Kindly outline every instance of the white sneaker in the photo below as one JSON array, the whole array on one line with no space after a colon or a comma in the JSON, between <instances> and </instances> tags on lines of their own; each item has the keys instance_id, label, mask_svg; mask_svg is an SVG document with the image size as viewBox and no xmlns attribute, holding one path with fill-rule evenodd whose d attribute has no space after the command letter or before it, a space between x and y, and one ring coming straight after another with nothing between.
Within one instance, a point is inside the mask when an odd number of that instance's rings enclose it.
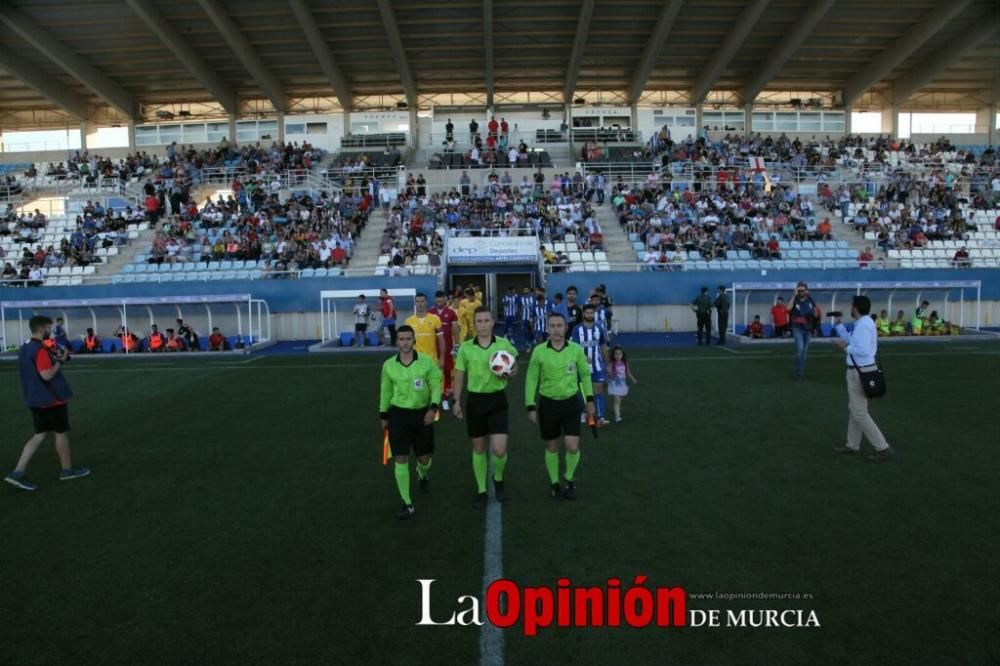
<instances>
[{"instance_id":1,"label":"white sneaker","mask_svg":"<svg viewBox=\"0 0 1000 666\"><path fill-rule=\"evenodd\" d=\"M442 410L448 411L450 407L447 399L443 399L441 405Z\"/></svg>"},{"instance_id":2,"label":"white sneaker","mask_svg":"<svg viewBox=\"0 0 1000 666\"><path fill-rule=\"evenodd\" d=\"M587 416L584 412L580 417L580 422L584 424L587 422Z\"/></svg>"}]
</instances>

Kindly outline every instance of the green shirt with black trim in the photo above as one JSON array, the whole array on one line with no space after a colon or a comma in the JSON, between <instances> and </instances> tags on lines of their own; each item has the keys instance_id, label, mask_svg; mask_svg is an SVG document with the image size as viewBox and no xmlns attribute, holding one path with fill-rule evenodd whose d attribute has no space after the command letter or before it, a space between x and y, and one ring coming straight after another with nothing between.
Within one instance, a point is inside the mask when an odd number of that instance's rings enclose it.
<instances>
[{"instance_id":1,"label":"green shirt with black trim","mask_svg":"<svg viewBox=\"0 0 1000 666\"><path fill-rule=\"evenodd\" d=\"M455 369L466 374L466 389L473 393L492 393L503 391L507 385L507 381L493 373L490 367L490 357L497 351L507 351L516 359L518 354L516 349L505 337L493 336L489 345L485 347L480 346L477 336L461 344L455 362Z\"/></svg>"},{"instance_id":2,"label":"green shirt with black trim","mask_svg":"<svg viewBox=\"0 0 1000 666\"><path fill-rule=\"evenodd\" d=\"M384 419L391 406L406 409L437 408L441 400L442 374L436 363L428 356L413 351L413 361L405 365L398 354L386 360L382 366L381 377L379 411Z\"/></svg>"},{"instance_id":3,"label":"green shirt with black trim","mask_svg":"<svg viewBox=\"0 0 1000 666\"><path fill-rule=\"evenodd\" d=\"M556 400L563 400L574 396L579 392L582 384L584 398L589 401L593 399L593 389L590 367L583 346L568 340L561 349L555 349L550 341L537 345L533 350L528 368L525 387L525 400L528 410L534 410L536 403L536 392L544 397Z\"/></svg>"}]
</instances>

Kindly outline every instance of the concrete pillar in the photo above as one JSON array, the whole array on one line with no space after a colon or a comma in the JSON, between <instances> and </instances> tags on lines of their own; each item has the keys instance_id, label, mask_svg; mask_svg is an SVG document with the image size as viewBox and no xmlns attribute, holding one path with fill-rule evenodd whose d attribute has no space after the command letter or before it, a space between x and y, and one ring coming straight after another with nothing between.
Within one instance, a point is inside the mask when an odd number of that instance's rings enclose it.
<instances>
[{"instance_id":1,"label":"concrete pillar","mask_svg":"<svg viewBox=\"0 0 1000 666\"><path fill-rule=\"evenodd\" d=\"M745 128L744 132L746 137L748 137L752 134L753 130L752 123L752 116L753 106L752 102L748 102L743 105L745 120Z\"/></svg>"},{"instance_id":2,"label":"concrete pillar","mask_svg":"<svg viewBox=\"0 0 1000 666\"><path fill-rule=\"evenodd\" d=\"M231 113L228 117L228 140L231 145L235 144L236 140L236 115Z\"/></svg>"},{"instance_id":3,"label":"concrete pillar","mask_svg":"<svg viewBox=\"0 0 1000 666\"><path fill-rule=\"evenodd\" d=\"M415 105L414 105L409 108L409 125L411 137L411 143L414 150L418 149L420 144L419 137L419 124L418 111Z\"/></svg>"},{"instance_id":4,"label":"concrete pillar","mask_svg":"<svg viewBox=\"0 0 1000 666\"><path fill-rule=\"evenodd\" d=\"M87 120L83 119L80 123L80 151L87 151L87 138L89 130L89 124Z\"/></svg>"},{"instance_id":5,"label":"concrete pillar","mask_svg":"<svg viewBox=\"0 0 1000 666\"><path fill-rule=\"evenodd\" d=\"M977 108L974 131L977 135L986 135L989 145L995 144L997 139L997 132L996 128L997 116L997 107L994 105Z\"/></svg>"},{"instance_id":6,"label":"concrete pillar","mask_svg":"<svg viewBox=\"0 0 1000 666\"><path fill-rule=\"evenodd\" d=\"M564 111L564 123L567 128L567 134L566 138L569 143L571 153L573 152L572 137L571 131L573 126L572 119L572 100L565 102Z\"/></svg>"},{"instance_id":7,"label":"concrete pillar","mask_svg":"<svg viewBox=\"0 0 1000 666\"><path fill-rule=\"evenodd\" d=\"M703 110L703 104L700 103L695 106L696 115L695 113L695 129L694 136L696 139L702 135L704 125Z\"/></svg>"},{"instance_id":8,"label":"concrete pillar","mask_svg":"<svg viewBox=\"0 0 1000 666\"><path fill-rule=\"evenodd\" d=\"M850 135L852 131L852 108L850 105L846 105L844 109L844 131L845 135Z\"/></svg>"},{"instance_id":9,"label":"concrete pillar","mask_svg":"<svg viewBox=\"0 0 1000 666\"><path fill-rule=\"evenodd\" d=\"M130 152L136 151L136 123L134 118L130 118L128 122L128 148Z\"/></svg>"},{"instance_id":10,"label":"concrete pillar","mask_svg":"<svg viewBox=\"0 0 1000 666\"><path fill-rule=\"evenodd\" d=\"M881 111L881 123L880 132L883 134L890 134L894 137L898 135L899 129L899 114L900 110L898 106L883 108Z\"/></svg>"},{"instance_id":11,"label":"concrete pillar","mask_svg":"<svg viewBox=\"0 0 1000 666\"><path fill-rule=\"evenodd\" d=\"M278 112L276 118L277 116L277 140L280 145L284 145L285 140L284 113Z\"/></svg>"},{"instance_id":12,"label":"concrete pillar","mask_svg":"<svg viewBox=\"0 0 1000 666\"><path fill-rule=\"evenodd\" d=\"M633 102L630 106L630 129L633 133L638 131L638 112L637 103Z\"/></svg>"}]
</instances>

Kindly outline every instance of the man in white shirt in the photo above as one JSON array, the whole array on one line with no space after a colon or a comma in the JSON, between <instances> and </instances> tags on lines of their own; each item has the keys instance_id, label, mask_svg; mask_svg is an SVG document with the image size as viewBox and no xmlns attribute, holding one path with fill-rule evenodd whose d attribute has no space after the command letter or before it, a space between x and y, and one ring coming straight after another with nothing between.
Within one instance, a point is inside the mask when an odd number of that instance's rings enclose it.
<instances>
[{"instance_id":1,"label":"man in white shirt","mask_svg":"<svg viewBox=\"0 0 1000 666\"><path fill-rule=\"evenodd\" d=\"M858 454L863 433L873 446L874 452L868 456L868 460L879 461L888 460L894 452L868 411L868 399L864 392L859 375L859 370L865 372L875 370L878 339L875 324L870 315L871 303L867 296L858 295L853 298L852 307L852 316L857 320L852 333L848 336L846 329L838 317L836 327L839 337L833 343L846 351L847 357L846 379L850 414L847 431L847 441L845 445L833 447L836 452L847 454Z\"/></svg>"}]
</instances>

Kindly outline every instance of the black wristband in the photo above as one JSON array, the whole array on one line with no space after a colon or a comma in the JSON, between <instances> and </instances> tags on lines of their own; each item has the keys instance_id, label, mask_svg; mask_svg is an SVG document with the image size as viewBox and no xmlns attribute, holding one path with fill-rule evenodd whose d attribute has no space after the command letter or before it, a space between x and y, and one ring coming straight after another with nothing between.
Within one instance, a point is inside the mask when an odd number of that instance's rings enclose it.
<instances>
[{"instance_id":1,"label":"black wristband","mask_svg":"<svg viewBox=\"0 0 1000 666\"><path fill-rule=\"evenodd\" d=\"M440 406L436 403L431 403L428 408L428 409L433 410L436 412L440 411Z\"/></svg>"},{"instance_id":2,"label":"black wristband","mask_svg":"<svg viewBox=\"0 0 1000 666\"><path fill-rule=\"evenodd\" d=\"M527 405L527 407L526 408L529 413L532 412L536 411L536 406L534 405Z\"/></svg>"},{"instance_id":3,"label":"black wristband","mask_svg":"<svg viewBox=\"0 0 1000 666\"><path fill-rule=\"evenodd\" d=\"M587 403L594 403L595 400L593 396L589 396L585 398L585 399Z\"/></svg>"},{"instance_id":4,"label":"black wristband","mask_svg":"<svg viewBox=\"0 0 1000 666\"><path fill-rule=\"evenodd\" d=\"M380 419L384 420L388 420L389 416L389 412L380 412L379 415Z\"/></svg>"}]
</instances>

